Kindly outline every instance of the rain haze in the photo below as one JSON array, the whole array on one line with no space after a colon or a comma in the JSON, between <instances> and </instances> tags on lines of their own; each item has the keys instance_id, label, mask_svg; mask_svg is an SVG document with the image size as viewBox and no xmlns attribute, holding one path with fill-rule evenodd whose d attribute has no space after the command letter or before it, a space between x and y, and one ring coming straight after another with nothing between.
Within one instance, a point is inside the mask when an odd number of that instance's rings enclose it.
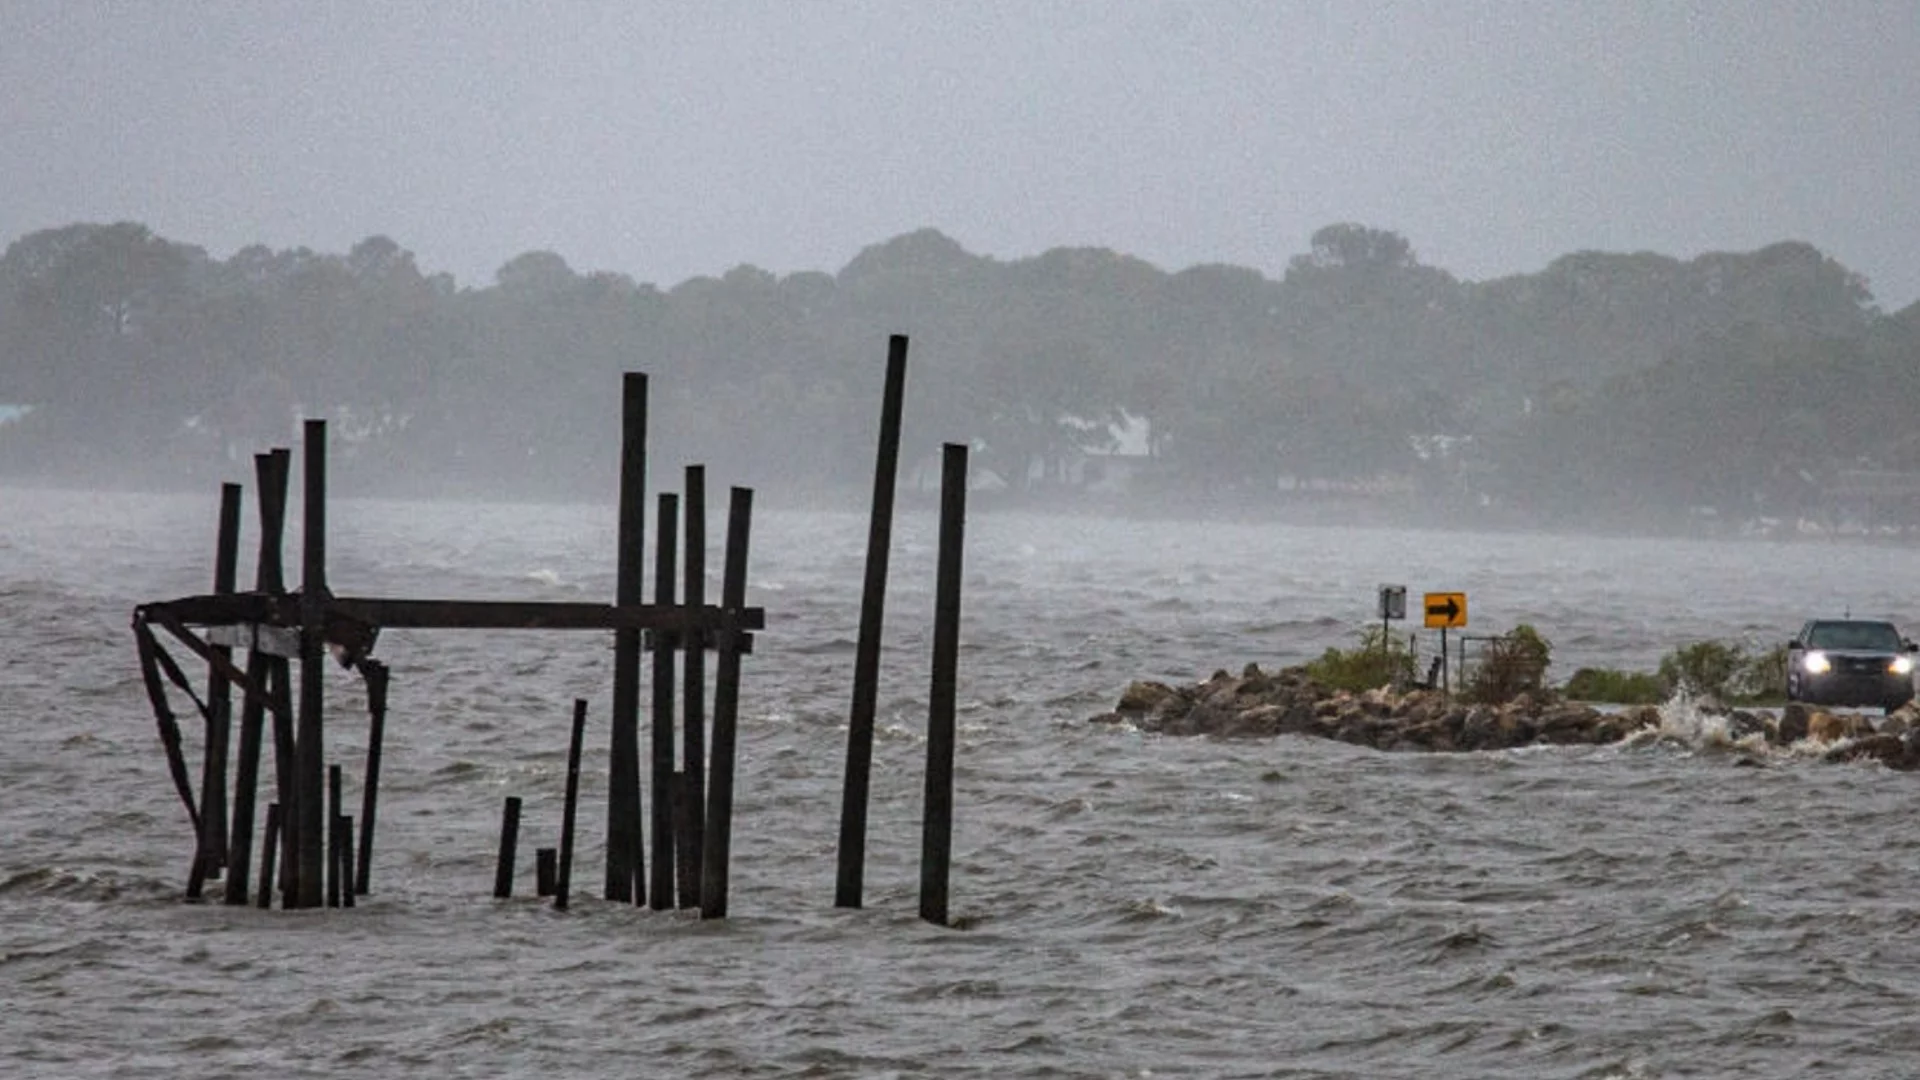
<instances>
[{"instance_id":1,"label":"rain haze","mask_svg":"<svg viewBox=\"0 0 1920 1080\"><path fill-rule=\"evenodd\" d=\"M1920 702L1920 0L900 0L0 0L0 1078L851 1077L1881 1078L1920 1075Z\"/></svg>"},{"instance_id":2,"label":"rain haze","mask_svg":"<svg viewBox=\"0 0 1920 1080\"><path fill-rule=\"evenodd\" d=\"M1283 513L1302 520L1677 526L1874 521L1920 529L1920 287L1919 21L1909 5L1529 4L9 4L0 9L0 237L0 473L135 485L200 483L291 437L303 416L335 418L357 491L544 497L604 496L617 417L601 406L624 371L646 371L660 389L652 434L663 461L696 460L776 491L857 494L868 476L878 367L890 333L910 334L908 485L950 440L972 444L975 482L1020 505Z\"/></svg>"},{"instance_id":3,"label":"rain haze","mask_svg":"<svg viewBox=\"0 0 1920 1080\"><path fill-rule=\"evenodd\" d=\"M747 262L778 272L838 269L867 244L933 226L978 254L1015 259L1067 244L1107 247L1169 269L1223 262L1278 275L1319 225L1350 220L1401 232L1425 262L1472 280L1535 271L1566 252L1650 250L1679 257L1801 239L1863 276L1886 311L1920 298L1920 129L1911 121L1920 93L1920 19L1910 3L1758 3L664 4L190 4L9 3L0 12L0 155L8 181L0 228L6 239L67 222L133 220L222 256L248 244L341 251L366 235L387 234L463 285L484 285L515 254L550 249L580 268L614 270L662 287Z\"/></svg>"}]
</instances>

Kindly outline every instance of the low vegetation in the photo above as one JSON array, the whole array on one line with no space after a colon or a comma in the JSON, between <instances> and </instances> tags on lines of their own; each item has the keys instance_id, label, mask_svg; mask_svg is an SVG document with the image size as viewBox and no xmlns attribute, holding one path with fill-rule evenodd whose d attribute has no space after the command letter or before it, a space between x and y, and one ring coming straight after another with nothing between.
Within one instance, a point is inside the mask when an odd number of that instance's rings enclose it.
<instances>
[{"instance_id":1,"label":"low vegetation","mask_svg":"<svg viewBox=\"0 0 1920 1080\"><path fill-rule=\"evenodd\" d=\"M1488 641L1478 662L1465 673L1462 695L1466 700L1486 704L1504 704L1525 693L1541 690L1551 657L1551 643L1530 625L1523 623L1507 634Z\"/></svg>"},{"instance_id":2,"label":"low vegetation","mask_svg":"<svg viewBox=\"0 0 1920 1080\"><path fill-rule=\"evenodd\" d=\"M1787 654L1784 646L1755 654L1737 642L1706 640L1685 644L1663 656L1655 673L1627 672L1612 669L1580 668L1562 691L1573 700L1629 704L1654 704L1678 694L1715 698L1731 705L1774 705L1783 702Z\"/></svg>"},{"instance_id":3,"label":"low vegetation","mask_svg":"<svg viewBox=\"0 0 1920 1080\"><path fill-rule=\"evenodd\" d=\"M1571 700L1626 705L1660 704L1670 696L1666 684L1655 674L1640 672L1627 672L1610 669L1584 667L1577 670L1563 688L1563 694Z\"/></svg>"},{"instance_id":4,"label":"low vegetation","mask_svg":"<svg viewBox=\"0 0 1920 1080\"><path fill-rule=\"evenodd\" d=\"M1684 643L1662 657L1655 672L1641 672L1582 666L1556 691L1567 700L1625 705L1659 704L1678 694L1714 698L1730 705L1769 705L1782 703L1787 654L1784 646L1756 653L1736 641L1706 640ZM1486 641L1481 652L1460 675L1459 692L1464 701L1494 705L1510 702L1524 694L1552 689L1546 679L1552 656L1552 643L1531 625L1521 624L1509 633ZM1361 632L1356 649L1330 648L1304 668L1309 677L1329 688L1360 692L1384 686L1403 688L1422 683L1418 660L1407 640L1372 627Z\"/></svg>"},{"instance_id":5,"label":"low vegetation","mask_svg":"<svg viewBox=\"0 0 1920 1080\"><path fill-rule=\"evenodd\" d=\"M1390 685L1406 686L1416 680L1415 659L1408 643L1378 627L1371 627L1360 633L1360 647L1348 651L1331 646L1317 659L1305 665L1306 675L1324 686L1358 692Z\"/></svg>"}]
</instances>

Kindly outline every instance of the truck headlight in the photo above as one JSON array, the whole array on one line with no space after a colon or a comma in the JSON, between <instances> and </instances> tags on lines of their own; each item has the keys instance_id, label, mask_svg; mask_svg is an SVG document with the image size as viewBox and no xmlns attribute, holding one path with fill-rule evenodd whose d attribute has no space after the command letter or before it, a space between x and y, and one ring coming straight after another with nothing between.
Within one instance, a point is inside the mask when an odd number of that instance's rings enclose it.
<instances>
[{"instance_id":1,"label":"truck headlight","mask_svg":"<svg viewBox=\"0 0 1920 1080\"><path fill-rule=\"evenodd\" d=\"M1894 657L1889 664L1889 672L1898 675L1906 675L1912 673L1913 663L1911 657L1903 655Z\"/></svg>"},{"instance_id":2,"label":"truck headlight","mask_svg":"<svg viewBox=\"0 0 1920 1080\"><path fill-rule=\"evenodd\" d=\"M1803 658L1803 667L1806 672L1817 675L1829 673L1832 666L1831 661L1825 653L1820 651L1808 651Z\"/></svg>"}]
</instances>

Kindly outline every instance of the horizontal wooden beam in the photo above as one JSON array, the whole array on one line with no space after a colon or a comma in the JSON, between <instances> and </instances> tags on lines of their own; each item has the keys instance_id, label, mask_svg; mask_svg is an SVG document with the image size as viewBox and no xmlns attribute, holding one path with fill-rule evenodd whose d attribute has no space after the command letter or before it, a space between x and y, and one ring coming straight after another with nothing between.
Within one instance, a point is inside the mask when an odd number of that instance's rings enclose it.
<instances>
[{"instance_id":1,"label":"horizontal wooden beam","mask_svg":"<svg viewBox=\"0 0 1920 1080\"><path fill-rule=\"evenodd\" d=\"M764 609L753 607L729 610L713 605L698 606L641 604L625 605L552 602L436 600L335 597L327 601L328 639L336 638L340 623L378 629L508 629L609 630L626 628L672 631L747 631L764 629ZM164 610L181 623L207 627L252 624L275 627L299 626L298 595L237 594L191 596L143 607Z\"/></svg>"}]
</instances>

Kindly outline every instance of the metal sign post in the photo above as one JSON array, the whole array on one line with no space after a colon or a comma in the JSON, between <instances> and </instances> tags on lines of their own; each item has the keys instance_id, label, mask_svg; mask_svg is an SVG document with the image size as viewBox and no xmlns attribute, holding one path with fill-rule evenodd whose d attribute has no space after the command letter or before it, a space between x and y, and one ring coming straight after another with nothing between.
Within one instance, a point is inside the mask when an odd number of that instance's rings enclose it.
<instances>
[{"instance_id":1,"label":"metal sign post","mask_svg":"<svg viewBox=\"0 0 1920 1080\"><path fill-rule=\"evenodd\" d=\"M1464 628L1467 624L1467 595L1463 592L1430 593L1424 595L1424 624L1427 628L1440 630L1441 683L1444 704L1447 700L1450 678L1447 632L1449 628Z\"/></svg>"},{"instance_id":2,"label":"metal sign post","mask_svg":"<svg viewBox=\"0 0 1920 1080\"><path fill-rule=\"evenodd\" d=\"M1378 616L1382 621L1381 649L1383 670L1390 670L1391 635L1390 626L1392 621L1406 619L1406 586L1381 584L1378 593Z\"/></svg>"}]
</instances>

